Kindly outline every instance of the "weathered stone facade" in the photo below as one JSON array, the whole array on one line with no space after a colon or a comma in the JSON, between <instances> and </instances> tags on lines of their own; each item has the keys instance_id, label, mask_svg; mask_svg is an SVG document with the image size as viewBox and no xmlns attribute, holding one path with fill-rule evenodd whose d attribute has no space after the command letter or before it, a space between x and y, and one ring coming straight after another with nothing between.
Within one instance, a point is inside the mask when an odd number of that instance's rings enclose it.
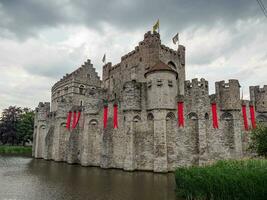
<instances>
[{"instance_id":1,"label":"weathered stone facade","mask_svg":"<svg viewBox=\"0 0 267 200\"><path fill-rule=\"evenodd\" d=\"M67 74L52 87L52 96L51 103L40 103L36 109L33 152L33 157L70 163L78 163L84 166L99 166L103 168L120 168L126 170L148 170L156 172L162 172L173 171L177 166L198 165L219 159L236 158L242 157L246 152L248 132L244 130L241 108L242 103L247 105L248 120L250 124L249 105L255 105L257 121L267 123L267 85L262 88L256 87L250 87L251 101L240 101L240 88L238 80L229 80L228 84L223 81L217 82L215 94L210 95L207 81L203 79L189 81L185 81L185 47L180 44L178 50L173 50L161 44L160 34L148 32L144 36L144 40L131 52L121 58L121 62L113 66L110 62L103 66L103 73L101 81L89 59L72 74ZM81 116L76 128L66 129L66 123L68 112L81 110ZM184 101L184 107L185 127L177 127L177 101ZM211 103L216 102L219 121L219 129L214 129L212 123ZM103 110L104 100L108 100L108 119L107 128L103 128ZM118 104L118 128L113 129L113 107L114 103Z\"/></svg>"}]
</instances>

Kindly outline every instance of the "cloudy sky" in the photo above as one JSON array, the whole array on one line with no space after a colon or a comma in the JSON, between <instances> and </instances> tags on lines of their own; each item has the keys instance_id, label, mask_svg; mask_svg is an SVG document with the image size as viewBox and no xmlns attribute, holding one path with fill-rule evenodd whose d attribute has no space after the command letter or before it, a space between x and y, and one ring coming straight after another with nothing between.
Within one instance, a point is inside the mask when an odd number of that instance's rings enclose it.
<instances>
[{"instance_id":1,"label":"cloudy sky","mask_svg":"<svg viewBox=\"0 0 267 200\"><path fill-rule=\"evenodd\" d=\"M263 14L256 0L109 0L105 1L99 0L0 0L0 110L10 105L25 106L33 108L41 101L50 101L50 89L53 84L66 73L73 71L89 57L97 70L101 74L101 61L103 54L107 53L107 59L113 63L119 62L121 56L134 48L143 37L144 33L151 29L156 20L160 18L161 41L170 47L175 48L170 39L176 32L180 32L180 43L186 46L186 65L187 79L204 77L209 80L211 93L214 91L214 81L225 80L232 78L239 79L241 84L244 88L244 96L248 98L248 85L260 85L267 84L267 19ZM267 7L267 0L262 0L266 7Z\"/></svg>"}]
</instances>

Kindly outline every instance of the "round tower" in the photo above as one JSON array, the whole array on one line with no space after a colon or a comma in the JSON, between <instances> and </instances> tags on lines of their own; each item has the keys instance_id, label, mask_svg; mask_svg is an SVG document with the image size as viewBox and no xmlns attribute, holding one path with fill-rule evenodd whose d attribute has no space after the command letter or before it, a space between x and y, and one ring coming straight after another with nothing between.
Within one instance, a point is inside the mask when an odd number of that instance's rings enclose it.
<instances>
[{"instance_id":1,"label":"round tower","mask_svg":"<svg viewBox=\"0 0 267 200\"><path fill-rule=\"evenodd\" d=\"M177 87L176 80L178 76L177 72L170 67L166 64L161 61L160 61L153 66L145 73L145 77L147 81L147 108L150 109L176 109L176 101L175 97L177 96Z\"/></svg>"}]
</instances>

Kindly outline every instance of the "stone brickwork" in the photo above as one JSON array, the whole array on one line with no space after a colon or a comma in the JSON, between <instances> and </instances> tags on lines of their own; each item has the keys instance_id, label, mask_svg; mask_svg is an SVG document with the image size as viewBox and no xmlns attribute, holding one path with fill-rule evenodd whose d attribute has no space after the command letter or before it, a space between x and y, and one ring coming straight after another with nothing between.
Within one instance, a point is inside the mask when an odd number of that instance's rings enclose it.
<instances>
[{"instance_id":1,"label":"stone brickwork","mask_svg":"<svg viewBox=\"0 0 267 200\"><path fill-rule=\"evenodd\" d=\"M255 106L258 122L267 123L267 85L262 88L258 86L250 87L251 101L240 101L240 88L238 80L221 81L215 83L216 93L210 95L208 82L204 79L194 79L190 81L185 79L185 47L180 44L177 50L170 49L162 44L158 33L147 32L141 42L129 53L121 57L121 62L115 65L108 63L103 66L102 81L89 60L71 74L67 74L52 87L51 103L40 103L36 109L35 118L33 152L33 157L70 163L78 163L84 166L99 166L103 168L118 168L126 170L145 170L157 172L164 172L173 171L179 166L200 165L220 159L239 158L247 154L248 132L244 129L241 107L246 104L249 127L251 127L251 121L249 113L249 105ZM67 129L66 122L69 111L81 114L76 127ZM184 117L185 123L184 127L178 127L177 101L182 101L184 106ZM213 129L211 103L216 103L219 123L219 129ZM114 104L118 105L118 128L113 129L113 108ZM108 119L106 129L103 124L104 110L104 105L108 106Z\"/></svg>"}]
</instances>

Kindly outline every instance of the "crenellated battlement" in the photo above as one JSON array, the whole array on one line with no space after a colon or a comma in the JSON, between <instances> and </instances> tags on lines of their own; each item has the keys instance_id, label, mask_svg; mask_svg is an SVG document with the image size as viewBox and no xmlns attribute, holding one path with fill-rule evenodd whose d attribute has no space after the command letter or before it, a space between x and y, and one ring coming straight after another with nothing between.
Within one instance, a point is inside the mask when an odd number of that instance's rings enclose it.
<instances>
[{"instance_id":1,"label":"crenellated battlement","mask_svg":"<svg viewBox=\"0 0 267 200\"><path fill-rule=\"evenodd\" d=\"M256 111L262 113L263 113L267 112L267 85L265 85L261 88L260 86L251 86L249 87L250 93L250 99L255 102Z\"/></svg>"},{"instance_id":2,"label":"crenellated battlement","mask_svg":"<svg viewBox=\"0 0 267 200\"><path fill-rule=\"evenodd\" d=\"M50 103L48 102L39 102L38 106L35 110L37 119L37 121L45 121L47 117L50 112Z\"/></svg>"},{"instance_id":3,"label":"crenellated battlement","mask_svg":"<svg viewBox=\"0 0 267 200\"><path fill-rule=\"evenodd\" d=\"M200 79L200 82L196 77L194 80L193 78L191 82L190 80L185 81L185 93L187 96L194 95L196 94L194 93L199 93L201 95L208 95L209 91L208 81L207 81L203 78Z\"/></svg>"},{"instance_id":4,"label":"crenellated battlement","mask_svg":"<svg viewBox=\"0 0 267 200\"><path fill-rule=\"evenodd\" d=\"M228 83L224 81L220 81L215 83L215 88L216 96L219 102L220 109L223 110L240 110L240 86L239 81L234 79L230 79L228 82Z\"/></svg>"}]
</instances>

